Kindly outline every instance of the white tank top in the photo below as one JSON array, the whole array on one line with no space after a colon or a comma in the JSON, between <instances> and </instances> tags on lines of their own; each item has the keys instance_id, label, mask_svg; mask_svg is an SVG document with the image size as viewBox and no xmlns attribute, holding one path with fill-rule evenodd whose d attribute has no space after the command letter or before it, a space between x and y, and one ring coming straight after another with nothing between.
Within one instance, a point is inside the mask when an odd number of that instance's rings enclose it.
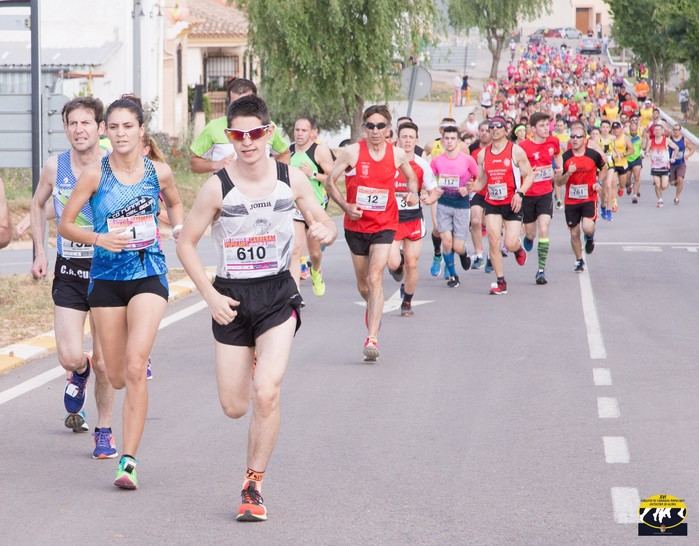
<instances>
[{"instance_id":1,"label":"white tank top","mask_svg":"<svg viewBox=\"0 0 699 546\"><path fill-rule=\"evenodd\" d=\"M288 165L276 161L277 173L276 187L269 195L262 198L250 199L237 188L224 168L216 173L221 181L223 199L221 214L212 224L212 236L217 254L217 276L229 279L245 279L269 277L289 269L294 239L293 215L294 211L294 198L290 185Z\"/></svg>"}]
</instances>

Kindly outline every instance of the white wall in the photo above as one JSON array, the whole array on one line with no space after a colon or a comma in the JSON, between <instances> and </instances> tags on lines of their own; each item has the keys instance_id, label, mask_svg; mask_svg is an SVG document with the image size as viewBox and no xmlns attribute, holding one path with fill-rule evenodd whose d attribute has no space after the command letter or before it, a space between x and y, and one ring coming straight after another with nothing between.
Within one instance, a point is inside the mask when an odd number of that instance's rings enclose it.
<instances>
[{"instance_id":1,"label":"white wall","mask_svg":"<svg viewBox=\"0 0 699 546\"><path fill-rule=\"evenodd\" d=\"M551 3L550 11L533 20L525 20L521 21L520 25L523 31L523 36L527 36L539 28L548 28L575 27L575 11L571 4L571 0L552 0Z\"/></svg>"}]
</instances>

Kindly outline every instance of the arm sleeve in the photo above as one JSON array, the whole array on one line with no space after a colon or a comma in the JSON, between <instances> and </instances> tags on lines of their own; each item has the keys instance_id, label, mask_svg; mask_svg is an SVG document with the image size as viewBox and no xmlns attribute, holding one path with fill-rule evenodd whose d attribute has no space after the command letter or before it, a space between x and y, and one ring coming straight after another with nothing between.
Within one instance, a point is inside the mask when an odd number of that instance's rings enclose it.
<instances>
[{"instance_id":1,"label":"arm sleeve","mask_svg":"<svg viewBox=\"0 0 699 546\"><path fill-rule=\"evenodd\" d=\"M430 165L422 157L415 156L415 161L423 170L423 181L422 185L423 189L429 191L437 187L436 183L435 178Z\"/></svg>"}]
</instances>

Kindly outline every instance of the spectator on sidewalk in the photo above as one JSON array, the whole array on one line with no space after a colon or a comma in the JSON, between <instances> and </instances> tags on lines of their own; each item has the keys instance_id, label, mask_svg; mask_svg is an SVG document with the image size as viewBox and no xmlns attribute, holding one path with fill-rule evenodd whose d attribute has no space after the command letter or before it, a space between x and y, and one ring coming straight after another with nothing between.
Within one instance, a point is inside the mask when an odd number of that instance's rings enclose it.
<instances>
[{"instance_id":1,"label":"spectator on sidewalk","mask_svg":"<svg viewBox=\"0 0 699 546\"><path fill-rule=\"evenodd\" d=\"M685 86L679 92L679 99L680 109L683 116L683 121L688 123L689 100L690 102L689 91Z\"/></svg>"},{"instance_id":2,"label":"spectator on sidewalk","mask_svg":"<svg viewBox=\"0 0 699 546\"><path fill-rule=\"evenodd\" d=\"M12 233L9 209L5 193L3 180L0 177L0 248L5 248L10 242L12 237Z\"/></svg>"},{"instance_id":3,"label":"spectator on sidewalk","mask_svg":"<svg viewBox=\"0 0 699 546\"><path fill-rule=\"evenodd\" d=\"M453 81L452 83L454 91L453 92L453 98L454 106L457 107L462 105L462 78L458 74L454 74Z\"/></svg>"}]
</instances>

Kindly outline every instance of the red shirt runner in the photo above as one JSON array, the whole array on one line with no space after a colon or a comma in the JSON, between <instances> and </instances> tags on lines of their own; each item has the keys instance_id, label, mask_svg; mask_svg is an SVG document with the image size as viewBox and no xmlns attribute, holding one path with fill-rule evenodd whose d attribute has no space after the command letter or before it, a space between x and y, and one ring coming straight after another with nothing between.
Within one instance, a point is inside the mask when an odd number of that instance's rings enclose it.
<instances>
[{"instance_id":1,"label":"red shirt runner","mask_svg":"<svg viewBox=\"0 0 699 546\"><path fill-rule=\"evenodd\" d=\"M486 147L485 151L483 168L486 175L485 198L486 203L494 206L507 205L509 206L512 198L520 183L515 174L512 155L513 145L509 140L506 146L499 154L492 154L492 143Z\"/></svg>"},{"instance_id":2,"label":"red shirt runner","mask_svg":"<svg viewBox=\"0 0 699 546\"><path fill-rule=\"evenodd\" d=\"M536 143L528 139L524 140L520 145L526 154L534 171L534 182L526 194L526 196L541 196L553 192L553 158L560 154L560 141L555 136L550 136L547 140L542 143Z\"/></svg>"},{"instance_id":3,"label":"red shirt runner","mask_svg":"<svg viewBox=\"0 0 699 546\"><path fill-rule=\"evenodd\" d=\"M377 161L371 158L366 141L362 140L359 143L359 154L353 176L346 178L347 204L357 204L362 211L362 216L357 220L351 220L346 214L344 220L344 227L348 230L363 233L375 233L386 230L396 230L398 226L398 208L395 196L395 182L397 170L395 166L394 147L387 142L383 158Z\"/></svg>"},{"instance_id":4,"label":"red shirt runner","mask_svg":"<svg viewBox=\"0 0 699 546\"><path fill-rule=\"evenodd\" d=\"M604 158L596 151L590 148L586 148L584 154L580 156L574 155L572 150L567 150L563 155L563 170L564 174L568 172L571 166L575 165L576 170L570 176L566 184L565 191L565 205L571 205L580 204L588 202L596 202L597 198L597 193L596 184L598 171L602 169L606 163Z\"/></svg>"}]
</instances>

